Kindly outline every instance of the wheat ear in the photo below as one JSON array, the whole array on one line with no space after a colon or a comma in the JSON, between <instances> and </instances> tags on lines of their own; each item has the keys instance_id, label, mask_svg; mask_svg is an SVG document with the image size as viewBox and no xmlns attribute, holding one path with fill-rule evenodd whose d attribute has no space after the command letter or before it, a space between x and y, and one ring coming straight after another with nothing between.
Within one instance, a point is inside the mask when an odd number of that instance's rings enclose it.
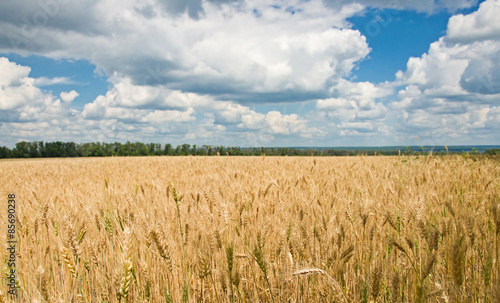
<instances>
[{"instance_id":1,"label":"wheat ear","mask_svg":"<svg viewBox=\"0 0 500 303\"><path fill-rule=\"evenodd\" d=\"M119 290L121 298L125 300L127 299L130 287L132 276L132 272L133 264L131 254L131 247L132 243L131 238L131 232L129 228L125 226L124 233L123 256L123 270L122 277L120 285L120 290Z\"/></svg>"},{"instance_id":2,"label":"wheat ear","mask_svg":"<svg viewBox=\"0 0 500 303\"><path fill-rule=\"evenodd\" d=\"M77 277L76 266L72 256L67 248L63 246L60 251L64 261L73 277L75 278Z\"/></svg>"}]
</instances>

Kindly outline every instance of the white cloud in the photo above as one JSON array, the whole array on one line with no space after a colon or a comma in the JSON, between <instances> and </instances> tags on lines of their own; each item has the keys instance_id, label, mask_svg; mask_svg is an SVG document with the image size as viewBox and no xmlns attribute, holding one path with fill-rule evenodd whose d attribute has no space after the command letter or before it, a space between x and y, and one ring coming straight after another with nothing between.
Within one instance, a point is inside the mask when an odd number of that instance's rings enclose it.
<instances>
[{"instance_id":1,"label":"white cloud","mask_svg":"<svg viewBox=\"0 0 500 303\"><path fill-rule=\"evenodd\" d=\"M35 100L41 101L47 98L39 88L35 86L35 79L28 77L30 71L30 67L21 66L9 61L7 58L0 57L0 110L12 110L31 103Z\"/></svg>"},{"instance_id":2,"label":"white cloud","mask_svg":"<svg viewBox=\"0 0 500 303\"><path fill-rule=\"evenodd\" d=\"M0 57L0 88L4 88L13 85L21 85L27 80L26 78L29 74L31 70L30 68L25 66L21 66L9 61L6 57Z\"/></svg>"},{"instance_id":3,"label":"white cloud","mask_svg":"<svg viewBox=\"0 0 500 303\"><path fill-rule=\"evenodd\" d=\"M142 118L141 121L144 122L152 123L156 124L160 124L168 122L187 122L196 121L195 117L192 116L194 111L191 107L185 111L171 110L155 110Z\"/></svg>"},{"instance_id":4,"label":"white cloud","mask_svg":"<svg viewBox=\"0 0 500 303\"><path fill-rule=\"evenodd\" d=\"M402 132L421 132L429 138L431 144L440 144L451 138L461 138L465 141L475 137L479 138L484 134L491 134L491 127L499 123L492 123L498 116L498 103L500 99L500 33L500 23L495 16L500 12L500 0L488 0L482 3L478 11L468 15L457 15L450 19L446 36L431 44L429 51L418 58L410 58L407 65L407 71L397 73L397 84L407 86L398 93L399 100L392 103L389 107L398 112L394 116L398 125L397 129Z\"/></svg>"},{"instance_id":5,"label":"white cloud","mask_svg":"<svg viewBox=\"0 0 500 303\"><path fill-rule=\"evenodd\" d=\"M324 0L331 6L337 6L343 3L349 3L356 2L366 6L378 8L407 9L415 10L421 12L433 13L445 9L453 12L459 9L469 8L476 4L478 0L421 0L417 1L413 0L358 0L354 1L350 0Z\"/></svg>"},{"instance_id":6,"label":"white cloud","mask_svg":"<svg viewBox=\"0 0 500 303\"><path fill-rule=\"evenodd\" d=\"M235 1L111 0L76 2L53 0L57 5L51 13L27 0L0 3L0 28L9 35L0 40L0 52L35 54L56 58L86 59L109 78L109 90L79 110L70 108L79 94L75 91L63 92L58 97L42 90L42 86L71 83L71 79L62 77L36 79L29 77L30 69L0 58L0 121L5 121L0 128L0 134L10 134L10 138L41 138L103 140L200 140L209 144L220 142L249 142L256 146L277 142L295 142L306 137L321 145L339 136L363 138L377 144L385 137L391 144L418 131L438 138L451 138L463 133L471 137L486 133L492 138L499 138L491 130L499 125L500 75L499 0L485 0L477 12L467 15L457 15L450 19L446 36L433 43L426 54L409 60L405 71L398 72L396 82L377 84L346 80L358 63L371 52L365 38L346 19L364 11L366 7L409 9L432 13L444 9L452 11L473 6L476 0L312 1L291 0L286 3L276 0ZM312 103L288 113L258 108L260 104L299 102L303 105ZM32 25L36 12L46 12L47 24ZM359 139L353 139L350 144L360 143Z\"/></svg>"},{"instance_id":7,"label":"white cloud","mask_svg":"<svg viewBox=\"0 0 500 303\"><path fill-rule=\"evenodd\" d=\"M244 116L251 113L251 110L246 106L244 106L230 102L216 102L210 106L214 111L214 122L221 124L235 124L239 123Z\"/></svg>"},{"instance_id":8,"label":"white cloud","mask_svg":"<svg viewBox=\"0 0 500 303\"><path fill-rule=\"evenodd\" d=\"M469 62L468 58L463 53L467 51L467 47L459 45L448 45L442 37L440 40L431 44L428 53L424 54L419 58L410 58L407 64L407 69L404 75L404 82L407 84L417 85L423 89L434 87L458 87L461 76Z\"/></svg>"},{"instance_id":9,"label":"white cloud","mask_svg":"<svg viewBox=\"0 0 500 303\"><path fill-rule=\"evenodd\" d=\"M199 95L194 93L185 93L178 91L171 90L161 86L157 87L144 85L134 85L129 77L121 78L116 76L111 79L113 87L104 95L99 96L91 103L85 104L82 116L87 119L100 119L104 118L111 119L134 120L138 121L144 119L146 115L156 121L160 116L166 118L171 113L175 113L174 109L188 109L195 106L205 106L212 103L213 99L208 96Z\"/></svg>"},{"instance_id":10,"label":"white cloud","mask_svg":"<svg viewBox=\"0 0 500 303\"><path fill-rule=\"evenodd\" d=\"M238 125L240 128L255 129L261 129L265 127L264 123L265 123L266 119L266 115L261 113L251 112L241 116L242 123Z\"/></svg>"},{"instance_id":11,"label":"white cloud","mask_svg":"<svg viewBox=\"0 0 500 303\"><path fill-rule=\"evenodd\" d=\"M40 87L43 86L48 86L58 84L74 84L75 82L69 78L67 77L57 77L53 78L41 77L40 78L36 78L34 82L35 85Z\"/></svg>"},{"instance_id":12,"label":"white cloud","mask_svg":"<svg viewBox=\"0 0 500 303\"><path fill-rule=\"evenodd\" d=\"M489 103L491 99L488 95L500 94L500 75L498 71L500 55L500 40L484 39L484 35L478 34L476 29L479 23L487 32L495 32L497 26L500 22L491 22L489 12L497 8L499 1L490 0L482 3L478 11L466 16L452 17L448 25L448 34L436 42L432 43L427 53L418 58L409 58L406 72L397 74L398 80L405 84L419 89L427 98L453 98L462 100ZM459 35L466 35L469 40L459 39Z\"/></svg>"},{"instance_id":13,"label":"white cloud","mask_svg":"<svg viewBox=\"0 0 500 303\"><path fill-rule=\"evenodd\" d=\"M342 128L346 128L345 125L352 125L353 127L367 123L371 123L376 124L385 118L387 109L380 100L392 94L394 92L388 83L376 85L369 82L350 82L342 79L338 84L330 89L334 97L327 99L321 99L316 102L316 108L320 111L331 121L337 125L343 125ZM369 129L376 129L376 127L372 127Z\"/></svg>"},{"instance_id":14,"label":"white cloud","mask_svg":"<svg viewBox=\"0 0 500 303\"><path fill-rule=\"evenodd\" d=\"M79 93L74 90L73 90L69 92L62 92L60 93L60 97L63 101L67 103L71 103L75 98L79 96Z\"/></svg>"},{"instance_id":15,"label":"white cloud","mask_svg":"<svg viewBox=\"0 0 500 303\"><path fill-rule=\"evenodd\" d=\"M156 127L158 133L184 133L212 125L211 134L218 135L225 131L227 136L247 136L256 130L267 138L274 136L312 136L321 133L320 129L309 126L307 120L296 114L282 114L274 111L261 113L251 109L243 102L260 103L307 101L313 96L325 95L330 84L350 74L356 63L366 57L370 51L365 38L356 30L352 30L346 19L362 11L365 6L352 3L328 9L321 0L304 1L294 0L284 4L280 1L201 1L197 4L174 1L145 0L140 3L133 1L102 0L86 2L84 10L81 3L55 2L58 10L48 16L48 23L35 26L18 22L24 16L31 20L41 9L27 0L8 4L0 3L0 26L16 41L0 40L0 51L32 53L55 58L86 59L109 77L110 90L84 106L83 111L73 113L91 129L116 127L115 132L153 131L149 127ZM34 85L39 86L69 82L67 78L39 78ZM60 98L68 104L76 97L75 93L61 93ZM96 121L107 121L98 127ZM108 138L112 132L106 131Z\"/></svg>"},{"instance_id":16,"label":"white cloud","mask_svg":"<svg viewBox=\"0 0 500 303\"><path fill-rule=\"evenodd\" d=\"M266 136L283 136L294 135L306 137L313 137L323 134L320 129L308 125L308 121L295 114L284 115L277 111L270 111L266 113L259 113L245 106L229 101L218 101L208 96L169 90L167 89L133 85L129 78L121 79L115 78L113 86L107 93L96 98L92 103L86 104L82 113L83 118L91 120L113 120L143 128L140 124L153 126L159 132L185 132L184 139L207 138L211 135L215 137L222 136L230 136L232 132L240 134L234 136L241 137L255 131ZM175 110L162 110L143 105L151 105L143 100L156 100L154 105L158 108L175 105L180 106ZM182 102L177 103L177 98L181 98ZM201 115L206 116L202 120ZM150 97L144 99L145 95Z\"/></svg>"},{"instance_id":17,"label":"white cloud","mask_svg":"<svg viewBox=\"0 0 500 303\"><path fill-rule=\"evenodd\" d=\"M0 135L1 139L0 144L6 144L23 140L45 140L49 138L53 140L63 140L66 138L69 142L75 126L78 125L78 133L81 138L85 124L80 118L77 111L70 108L68 102L61 102L61 99L68 98L72 98L76 92L69 92L67 97L63 93L60 99L50 93L43 92L36 84L36 79L29 77L30 68L18 65L0 56Z\"/></svg>"},{"instance_id":18,"label":"white cloud","mask_svg":"<svg viewBox=\"0 0 500 303\"><path fill-rule=\"evenodd\" d=\"M270 135L284 135L297 134L306 137L316 137L323 134L323 131L318 128L309 126L308 121L300 117L296 114L284 115L278 111L270 111L266 114L258 113L252 111L241 116L241 122L237 127L253 130L257 130Z\"/></svg>"},{"instance_id":19,"label":"white cloud","mask_svg":"<svg viewBox=\"0 0 500 303\"><path fill-rule=\"evenodd\" d=\"M482 3L480 6L479 10L468 15L459 14L450 18L447 31L447 38L451 41L466 43L476 41L493 39L494 40L500 40L500 20L498 17L500 14L500 0L490 0Z\"/></svg>"},{"instance_id":20,"label":"white cloud","mask_svg":"<svg viewBox=\"0 0 500 303\"><path fill-rule=\"evenodd\" d=\"M206 94L234 94L233 99L243 98L246 93L278 93L286 95L296 92L322 92L328 81L337 80L350 73L355 64L367 56L369 49L365 39L359 32L348 28L347 18L362 10L363 5L351 4L328 10L321 0L303 1L289 1L286 6L280 1L251 1L231 3L203 1L194 11L203 12L192 18L193 14L178 14L174 17L162 13L156 1L146 1L140 4L134 1L103 0L98 2L90 1L86 10L81 9L80 4L68 3L60 6L60 13L50 18L50 26L32 27L15 22L7 23L10 32L24 38L30 29L34 34L18 45L17 49L56 58L67 58L86 59L111 76L117 73L124 77L129 77L134 84L162 85L170 89ZM29 16L30 8L25 0L9 4L9 8L17 6ZM14 51L12 45L0 42L0 51ZM272 102L277 99L267 98L263 101ZM139 92L138 97L150 97ZM90 29L82 25L91 23Z\"/></svg>"}]
</instances>

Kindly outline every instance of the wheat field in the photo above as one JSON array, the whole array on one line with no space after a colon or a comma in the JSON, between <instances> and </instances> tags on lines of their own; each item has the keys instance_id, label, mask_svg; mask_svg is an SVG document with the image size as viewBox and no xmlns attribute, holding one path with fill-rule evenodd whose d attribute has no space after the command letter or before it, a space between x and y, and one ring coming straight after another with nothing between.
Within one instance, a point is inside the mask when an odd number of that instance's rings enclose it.
<instances>
[{"instance_id":1,"label":"wheat field","mask_svg":"<svg viewBox=\"0 0 500 303\"><path fill-rule=\"evenodd\" d=\"M17 296L9 296L7 287L8 261L1 262L0 302L500 302L499 240L500 224L500 170L498 158L456 156L432 157L397 157L165 157L50 159L0 161L0 176L2 240L7 248L7 195L16 194L16 241ZM0 255L7 261L8 250L2 248Z\"/></svg>"}]
</instances>

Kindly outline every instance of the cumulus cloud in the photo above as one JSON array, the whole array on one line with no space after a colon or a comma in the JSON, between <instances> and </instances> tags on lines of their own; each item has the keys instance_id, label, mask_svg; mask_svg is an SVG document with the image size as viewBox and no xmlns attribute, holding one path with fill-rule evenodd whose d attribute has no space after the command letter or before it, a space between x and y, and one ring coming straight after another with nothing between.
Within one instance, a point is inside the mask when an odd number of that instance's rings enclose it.
<instances>
[{"instance_id":1,"label":"cumulus cloud","mask_svg":"<svg viewBox=\"0 0 500 303\"><path fill-rule=\"evenodd\" d=\"M75 98L79 96L79 94L74 90L73 90L69 92L62 92L60 93L60 97L63 101L68 103L72 102Z\"/></svg>"},{"instance_id":2,"label":"cumulus cloud","mask_svg":"<svg viewBox=\"0 0 500 303\"><path fill-rule=\"evenodd\" d=\"M450 19L446 35L431 45L428 52L419 57L409 59L406 70L398 72L395 82L377 84L347 80L358 63L368 56L370 49L364 36L352 28L347 19L364 12L367 7L405 9L431 13L443 10L454 11L476 5L476 0L423 0L293 1L195 0L186 1L172 0L87 0L83 1L45 0L35 2L22 0L0 2L0 27L6 35L0 36L0 52L41 55L53 58L85 59L109 78L109 90L77 111L72 104L79 95L76 91L62 92L58 97L42 90L43 86L71 83L70 77L29 78L30 68L0 58L0 121L0 133L7 134L10 126L18 131L10 138L45 138L60 133L60 138L88 138L92 140L198 140L202 142L237 142L241 145L270 143L279 138L290 138L286 142L306 138L363 137L369 139L377 136L398 140L419 131L432 135L437 130L450 139L458 134L479 135L499 126L500 63L500 45L499 0L487 0L472 14L455 16ZM287 104L300 102L307 110L288 113L272 110L254 109L261 104Z\"/></svg>"},{"instance_id":3,"label":"cumulus cloud","mask_svg":"<svg viewBox=\"0 0 500 303\"><path fill-rule=\"evenodd\" d=\"M307 137L317 136L322 134L321 130L313 127L309 127L307 121L296 114L284 115L278 111L270 111L266 114L258 113L252 111L242 116L241 123L237 125L240 128L262 130L266 133L272 135L280 135L299 134L300 136Z\"/></svg>"},{"instance_id":4,"label":"cumulus cloud","mask_svg":"<svg viewBox=\"0 0 500 303\"><path fill-rule=\"evenodd\" d=\"M183 110L140 109L134 106L130 107L124 100L139 91L140 87L125 87L128 82L124 80L124 84L117 83L118 89L111 90L107 95L98 97L94 102L86 104L83 112L71 108L72 101L79 95L76 91L62 92L59 97L53 95L49 92L45 92L37 85L37 81L29 76L30 68L11 62L7 58L0 57L0 129L1 139L0 144L12 144L19 140L40 140L44 141L53 140L80 141L143 140L167 133L182 136L189 130L183 124L195 121L193 109L188 107L190 102L181 102ZM176 96L180 98L189 98L178 92L172 92L170 96ZM200 101L192 97L192 105ZM133 99L140 103L142 98ZM160 99L165 103L169 100Z\"/></svg>"},{"instance_id":5,"label":"cumulus cloud","mask_svg":"<svg viewBox=\"0 0 500 303\"><path fill-rule=\"evenodd\" d=\"M421 12L433 13L442 10L456 11L460 9L469 8L473 6L477 3L477 0L422 0L418 1L410 0L356 0L355 2L367 6L378 8L405 9L415 10ZM351 3L354 1L348 0L324 0L329 6L335 6L344 3Z\"/></svg>"},{"instance_id":6,"label":"cumulus cloud","mask_svg":"<svg viewBox=\"0 0 500 303\"><path fill-rule=\"evenodd\" d=\"M457 19L451 18L448 27L447 35L436 42L432 43L427 53L418 58L410 58L407 64L407 70L403 73L398 73L398 79L405 84L414 86L427 96L432 97L454 98L464 100L470 100L473 96L475 101L487 101L490 97L482 95L498 94L500 77L497 69L500 56L500 31L497 39L484 39L484 35L474 29L477 24L489 24L489 32L495 32L496 22L491 23L489 12L498 7L500 9L499 1L489 1L483 2L478 11L466 16L460 16L460 25L457 25ZM460 28L461 35L473 39L466 42L462 39L458 39L457 28ZM462 28L466 26L469 30Z\"/></svg>"},{"instance_id":7,"label":"cumulus cloud","mask_svg":"<svg viewBox=\"0 0 500 303\"><path fill-rule=\"evenodd\" d=\"M25 66L21 66L11 62L5 57L0 57L0 87L4 88L12 85L18 85L22 83L26 78L29 74L31 70L30 68Z\"/></svg>"},{"instance_id":8,"label":"cumulus cloud","mask_svg":"<svg viewBox=\"0 0 500 303\"><path fill-rule=\"evenodd\" d=\"M170 89L216 96L238 101L246 98L248 93L254 94L253 102L274 102L307 92L322 93L330 81L335 81L349 74L357 62L368 56L369 48L365 39L358 31L348 28L347 18L364 9L360 4L347 4L338 8L327 9L321 0L306 1L289 1L286 6L280 1L159 1L149 0L144 2L107 0L101 1L88 1L86 10L79 3L46 0L54 5L50 14L40 6L34 6L28 1L17 1L13 3L0 3L0 10L5 17L0 23L7 31L9 39L0 39L0 50L34 53L55 58L67 58L86 59L110 76L117 73L129 77L134 84L160 85ZM6 11L18 17L6 16ZM82 26L90 23L89 29ZM162 13L165 7L169 13Z\"/></svg>"},{"instance_id":9,"label":"cumulus cloud","mask_svg":"<svg viewBox=\"0 0 500 303\"><path fill-rule=\"evenodd\" d=\"M252 132L256 132L265 137L269 137L285 135L296 135L302 137L310 137L322 135L321 129L309 126L307 121L296 114L284 115L277 111L270 111L266 113L260 113L245 106L229 101L219 101L207 95L200 95L165 89L133 84L127 77L119 80L115 79L113 86L106 94L98 97L91 103L86 104L82 112L82 117L89 120L112 120L141 127L139 124L150 125L154 127L158 133L179 133L186 132L185 139L194 139L223 136L233 133L236 139L247 136ZM145 106L143 100L155 100L155 106ZM163 96L160 100L155 99L157 95ZM177 109L156 109L159 108L173 108L175 105ZM164 90L161 94L156 91L160 89ZM147 98L140 97L144 95L150 96Z\"/></svg>"},{"instance_id":10,"label":"cumulus cloud","mask_svg":"<svg viewBox=\"0 0 500 303\"><path fill-rule=\"evenodd\" d=\"M331 88L332 98L318 100L315 107L326 117L338 125L343 125L342 128L345 128L350 125L357 129L359 125L363 125L371 123L378 123L385 118L387 110L386 106L379 101L393 93L393 89L387 84L376 85L369 82L352 82L345 80L341 80L337 85ZM372 127L367 129L377 129Z\"/></svg>"},{"instance_id":11,"label":"cumulus cloud","mask_svg":"<svg viewBox=\"0 0 500 303\"><path fill-rule=\"evenodd\" d=\"M11 144L19 140L44 140L48 138L55 140L69 139L75 134L82 135L81 127L85 128L83 121L79 120L77 111L70 108L68 102L62 102L61 99L73 97L74 93L70 92L66 97L60 99L50 93L46 93L36 85L37 80L29 76L30 68L25 66L21 66L0 56L0 136L2 139L0 144Z\"/></svg>"},{"instance_id":12,"label":"cumulus cloud","mask_svg":"<svg viewBox=\"0 0 500 303\"><path fill-rule=\"evenodd\" d=\"M478 11L472 13L467 15L459 14L450 18L447 31L447 39L454 42L468 43L476 41L487 40L500 40L500 21L498 17L500 13L500 0L490 0L482 3Z\"/></svg>"},{"instance_id":13,"label":"cumulus cloud","mask_svg":"<svg viewBox=\"0 0 500 303\"><path fill-rule=\"evenodd\" d=\"M38 87L35 86L35 79L28 77L31 70L29 67L21 66L9 61L7 58L0 57L0 110L13 110L29 104L33 100L43 100L47 98Z\"/></svg>"},{"instance_id":14,"label":"cumulus cloud","mask_svg":"<svg viewBox=\"0 0 500 303\"><path fill-rule=\"evenodd\" d=\"M191 93L185 93L168 89L160 86L158 87L143 85L136 85L132 83L130 78L126 77L125 78L113 77L112 81L113 85L106 95L99 95L93 102L85 104L82 114L83 118L92 120L111 119L126 121L131 123L140 122L163 123L174 122L187 122L196 120L193 116L193 107L207 106L214 100L208 96L204 96Z\"/></svg>"},{"instance_id":15,"label":"cumulus cloud","mask_svg":"<svg viewBox=\"0 0 500 303\"><path fill-rule=\"evenodd\" d=\"M500 96L500 75L499 71L500 51L500 21L492 17L500 12L500 1L494 0L484 1L477 11L467 15L457 15L450 19L446 35L431 45L427 53L418 58L410 58L407 64L407 71L397 73L398 84L407 86L398 93L398 99L389 106L397 112L398 127L402 132L421 131L431 139L433 145L449 138L456 138L461 134L464 141L475 136L479 137L491 132L491 127L499 125L497 121Z\"/></svg>"},{"instance_id":16,"label":"cumulus cloud","mask_svg":"<svg viewBox=\"0 0 500 303\"><path fill-rule=\"evenodd\" d=\"M194 133L194 130L215 135L223 133L250 138L252 132L260 133L258 137L270 139L274 136L315 136L321 133L320 128L310 126L305 118L297 114L285 114L274 111L260 112L250 109L249 104L288 102L301 102L330 95L328 88L350 74L356 64L367 56L370 50L364 37L356 30L351 29L346 19L362 11L364 6L355 2L329 8L320 0L307 1L293 0L284 4L280 1L181 1L171 0L119 1L115 0L72 2L57 0L44 0L35 5L27 0L0 4L0 26L9 34L0 40L0 51L38 54L54 58L86 59L109 77L110 90L86 105L76 115L92 128L97 126L93 122L106 121L103 125L113 123L132 133L148 127L156 128L158 133ZM64 78L40 79L35 86L49 85L70 80ZM69 104L77 95L63 93L59 98ZM208 133L200 129L200 125L212 129Z\"/></svg>"},{"instance_id":17,"label":"cumulus cloud","mask_svg":"<svg viewBox=\"0 0 500 303\"><path fill-rule=\"evenodd\" d=\"M493 101L496 95L500 94L500 43L496 43L496 45L488 50L483 59L477 58L472 58L461 76L460 81L460 86L469 93L473 94L481 99L485 101L489 100ZM492 98L487 98L490 94ZM486 50L489 48L485 48L482 50ZM481 54L485 52L477 52Z\"/></svg>"}]
</instances>

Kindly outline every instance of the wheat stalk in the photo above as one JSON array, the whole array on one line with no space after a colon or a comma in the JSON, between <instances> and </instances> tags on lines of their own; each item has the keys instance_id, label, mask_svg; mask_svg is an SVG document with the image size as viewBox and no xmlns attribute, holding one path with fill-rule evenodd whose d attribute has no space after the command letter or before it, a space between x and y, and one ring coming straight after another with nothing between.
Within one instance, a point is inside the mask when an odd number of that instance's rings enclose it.
<instances>
[{"instance_id":1,"label":"wheat stalk","mask_svg":"<svg viewBox=\"0 0 500 303\"><path fill-rule=\"evenodd\" d=\"M348 302L350 302L349 301L346 296L342 290L342 288L335 279L333 279L329 274L328 276L327 272L321 269L315 268L303 268L305 269L298 270L292 273L291 275L295 277L307 276L312 275L323 275L327 277L334 285L339 291L342 295L343 299Z\"/></svg>"}]
</instances>

